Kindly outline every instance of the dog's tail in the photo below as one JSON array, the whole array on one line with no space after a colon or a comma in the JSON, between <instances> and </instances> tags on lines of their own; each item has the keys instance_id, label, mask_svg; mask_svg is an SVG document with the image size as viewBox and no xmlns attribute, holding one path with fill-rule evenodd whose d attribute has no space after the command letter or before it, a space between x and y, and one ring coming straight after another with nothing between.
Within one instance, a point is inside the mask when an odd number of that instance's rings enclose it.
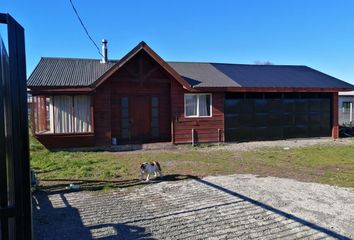
<instances>
[{"instance_id":1,"label":"dog's tail","mask_svg":"<svg viewBox=\"0 0 354 240\"><path fill-rule=\"evenodd\" d=\"M156 165L159 171L162 171L160 164L156 161L152 162Z\"/></svg>"}]
</instances>

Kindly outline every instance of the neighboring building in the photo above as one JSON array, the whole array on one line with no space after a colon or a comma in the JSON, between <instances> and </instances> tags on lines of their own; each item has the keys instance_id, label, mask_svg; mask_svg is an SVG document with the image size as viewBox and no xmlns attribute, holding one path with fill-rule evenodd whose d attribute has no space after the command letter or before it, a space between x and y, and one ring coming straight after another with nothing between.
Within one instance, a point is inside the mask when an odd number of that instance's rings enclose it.
<instances>
[{"instance_id":1,"label":"neighboring building","mask_svg":"<svg viewBox=\"0 0 354 240\"><path fill-rule=\"evenodd\" d=\"M339 92L339 125L344 126L351 126L354 118L353 111L354 95L354 91L350 91L352 92Z\"/></svg>"},{"instance_id":2,"label":"neighboring building","mask_svg":"<svg viewBox=\"0 0 354 240\"><path fill-rule=\"evenodd\" d=\"M338 138L338 91L354 91L354 86L305 66L271 65L254 65L188 62L165 62L143 41L119 61L59 58L42 58L28 80L28 87L33 96L32 129L36 138L48 147L108 146L116 140L118 144L169 141L173 143L208 142L243 141L331 136Z\"/></svg>"},{"instance_id":3,"label":"neighboring building","mask_svg":"<svg viewBox=\"0 0 354 240\"><path fill-rule=\"evenodd\" d=\"M31 94L28 93L27 95L27 99L28 111L29 116L30 116L32 107L32 98ZM28 88L27 91L30 91Z\"/></svg>"}]
</instances>

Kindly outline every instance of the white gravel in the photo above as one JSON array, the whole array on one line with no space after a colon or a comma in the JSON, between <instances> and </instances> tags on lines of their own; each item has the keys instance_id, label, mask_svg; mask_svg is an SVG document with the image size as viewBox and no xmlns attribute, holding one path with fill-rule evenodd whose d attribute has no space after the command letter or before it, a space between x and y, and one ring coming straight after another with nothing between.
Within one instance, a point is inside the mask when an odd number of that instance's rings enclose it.
<instances>
[{"instance_id":1,"label":"white gravel","mask_svg":"<svg viewBox=\"0 0 354 240\"><path fill-rule=\"evenodd\" d=\"M285 148L295 148L318 145L354 145L354 138L343 138L334 140L334 139L327 137L317 138L293 139L283 140L265 141L261 141L234 143L224 143L219 145L215 143L211 144L201 144L201 147L197 148L198 150L205 151L212 151L217 149L221 150L234 151L245 151L263 148L272 148L276 147ZM129 153L133 153L137 151L182 151L187 150L191 148L191 144L182 144L174 145L168 142L161 143L151 143L140 145L135 145L119 146L112 148L118 152L125 150L125 154Z\"/></svg>"},{"instance_id":2,"label":"white gravel","mask_svg":"<svg viewBox=\"0 0 354 240\"><path fill-rule=\"evenodd\" d=\"M286 140L264 141L253 142L235 143L228 143L219 147L220 148L225 150L236 151L245 151L257 149L262 148L270 148L277 147L290 149L291 148L296 148L309 146L322 145L354 145L354 141L350 139L338 139L334 140L331 138L308 138L306 139L292 139Z\"/></svg>"},{"instance_id":3,"label":"white gravel","mask_svg":"<svg viewBox=\"0 0 354 240\"><path fill-rule=\"evenodd\" d=\"M234 176L214 177L207 177L206 180L214 183L229 189L235 189L239 193L256 200L291 214L318 225L343 234L352 238L354 237L354 191L350 189L315 183L305 183L290 179L271 177L259 177L252 175L232 175Z\"/></svg>"},{"instance_id":4,"label":"white gravel","mask_svg":"<svg viewBox=\"0 0 354 240\"><path fill-rule=\"evenodd\" d=\"M340 238L345 239L354 238L354 190L313 183L304 183L293 180L270 177L262 178L252 175L233 175L227 176L209 177L176 182L168 182L152 183L134 190L118 190L100 194L93 192L81 192L56 194L48 195L44 193L36 194L34 201L34 223L36 239L236 239L299 239Z\"/></svg>"}]
</instances>

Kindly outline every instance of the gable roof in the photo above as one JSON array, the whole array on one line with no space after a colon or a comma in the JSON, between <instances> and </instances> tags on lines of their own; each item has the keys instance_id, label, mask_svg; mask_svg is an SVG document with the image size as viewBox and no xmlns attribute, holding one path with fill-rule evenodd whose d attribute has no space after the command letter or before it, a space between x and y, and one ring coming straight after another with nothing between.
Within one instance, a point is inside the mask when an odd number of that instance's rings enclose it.
<instances>
[{"instance_id":1,"label":"gable roof","mask_svg":"<svg viewBox=\"0 0 354 240\"><path fill-rule=\"evenodd\" d=\"M189 90L193 90L191 85L183 78L170 66L156 53L143 41L142 41L134 48L114 65L99 78L93 83L90 86L95 88L98 86L107 79L114 73L123 66L131 59L140 52L143 51L145 52L163 68L167 73L168 74L179 82L184 87Z\"/></svg>"},{"instance_id":2,"label":"gable roof","mask_svg":"<svg viewBox=\"0 0 354 240\"><path fill-rule=\"evenodd\" d=\"M100 60L92 59L68 58L42 58L35 69L30 76L27 83L29 88L71 88L88 87L94 89L120 68L140 51L145 51L171 76L178 81L187 89L191 91L195 89L212 88L230 88L234 89L249 88L283 88L304 89L308 88L323 89L353 90L354 86L350 84L313 69L306 66L276 65L258 65L236 64L212 63L180 62L166 62L159 56L145 43L141 42L120 60L115 60L100 64Z\"/></svg>"}]
</instances>

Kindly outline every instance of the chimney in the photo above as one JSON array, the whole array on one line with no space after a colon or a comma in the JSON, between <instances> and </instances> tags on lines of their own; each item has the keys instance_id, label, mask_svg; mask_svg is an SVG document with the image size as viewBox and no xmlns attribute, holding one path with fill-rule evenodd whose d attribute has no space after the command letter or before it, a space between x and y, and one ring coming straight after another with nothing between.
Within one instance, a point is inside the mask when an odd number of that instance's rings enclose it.
<instances>
[{"instance_id":1,"label":"chimney","mask_svg":"<svg viewBox=\"0 0 354 240\"><path fill-rule=\"evenodd\" d=\"M107 63L108 59L107 46L107 41L106 39L102 39L102 58L101 63Z\"/></svg>"}]
</instances>

